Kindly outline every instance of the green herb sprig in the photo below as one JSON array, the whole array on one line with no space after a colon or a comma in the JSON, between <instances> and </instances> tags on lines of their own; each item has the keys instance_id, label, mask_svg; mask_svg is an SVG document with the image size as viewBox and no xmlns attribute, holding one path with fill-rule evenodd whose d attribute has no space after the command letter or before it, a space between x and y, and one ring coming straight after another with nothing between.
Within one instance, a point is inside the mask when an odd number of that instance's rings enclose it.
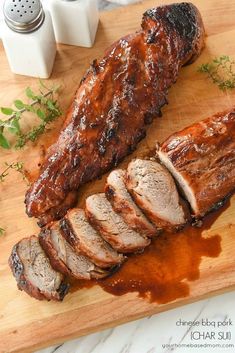
<instances>
[{"instance_id":1,"label":"green herb sprig","mask_svg":"<svg viewBox=\"0 0 235 353\"><path fill-rule=\"evenodd\" d=\"M9 107L1 107L1 113L9 118L0 121L0 145L2 148L9 149L14 146L16 148L21 148L29 141L34 142L39 136L43 134L48 124L49 124L61 115L62 113L57 101L54 97L59 88L58 86L46 87L44 83L40 80L39 94L37 94L29 87L24 91L29 100L28 104L20 100L15 100L13 103L15 108ZM20 124L21 120L24 116L24 112L30 112L35 115L40 119L40 123L29 131L23 133ZM11 144L5 133L7 131L16 136L13 146Z\"/></svg>"},{"instance_id":2,"label":"green herb sprig","mask_svg":"<svg viewBox=\"0 0 235 353\"><path fill-rule=\"evenodd\" d=\"M23 180L27 180L27 178L25 174L23 162L13 162L9 164L10 163L5 162L5 168L0 174L0 182L4 182L5 181L7 176L9 175L9 171L11 170L15 170L16 171L22 175Z\"/></svg>"},{"instance_id":3,"label":"green herb sprig","mask_svg":"<svg viewBox=\"0 0 235 353\"><path fill-rule=\"evenodd\" d=\"M202 64L198 69L199 72L207 74L208 78L210 78L214 84L215 84L222 90L231 89L235 88L235 61L230 58L229 56L223 55L224 56L217 57L210 62L205 64Z\"/></svg>"},{"instance_id":4,"label":"green herb sprig","mask_svg":"<svg viewBox=\"0 0 235 353\"><path fill-rule=\"evenodd\" d=\"M10 170L14 170L22 175L23 180L28 182L28 180L25 173L24 166L23 162L13 162L9 164L10 163L5 162L5 168L0 174L0 183L3 183L6 179L9 174ZM0 229L0 236L3 236L5 233L5 228L4 230L1 226Z\"/></svg>"}]
</instances>

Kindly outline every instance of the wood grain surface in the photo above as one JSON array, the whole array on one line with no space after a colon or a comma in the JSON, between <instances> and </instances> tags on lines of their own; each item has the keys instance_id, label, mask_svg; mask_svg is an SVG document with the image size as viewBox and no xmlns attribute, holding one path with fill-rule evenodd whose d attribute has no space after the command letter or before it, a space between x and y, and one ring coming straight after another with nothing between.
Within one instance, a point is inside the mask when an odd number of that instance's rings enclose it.
<instances>
[{"instance_id":1,"label":"wood grain surface","mask_svg":"<svg viewBox=\"0 0 235 353\"><path fill-rule=\"evenodd\" d=\"M222 238L222 252L218 258L203 258L200 267L200 278L190 283L190 296L167 304L160 305L138 298L134 292L117 298L105 292L98 286L88 289L83 289L68 295L63 303L39 302L18 291L7 262L12 246L23 237L38 233L38 228L34 219L26 217L23 200L27 186L17 173L11 172L6 182L0 185L0 226L6 230L6 234L0 238L0 352L19 352L26 353L47 346L145 316L227 291L235 288L235 262L234 258L235 248L235 197L231 201L231 205L221 214L212 227L203 236L208 237L218 233ZM137 150L122 163L124 167L133 156L143 156L154 147L157 140L162 141L171 133L217 112L232 107L235 103L235 93L221 91L201 74L197 72L197 67L217 55L227 54L235 58L235 0L194 0L202 14L207 34L206 47L198 61L192 65L182 69L178 81L170 91L169 98L169 105L163 109L163 118L155 120L149 128L146 139L140 143ZM147 0L138 4L108 12L102 13L96 42L93 48L89 49L66 46L59 46L54 69L50 82L57 82L63 86L59 102L66 112L78 84L89 64L93 59L102 57L104 49L121 36L139 29L142 13L148 8L171 1ZM23 96L24 89L29 85L35 89L38 85L38 80L14 75L10 72L3 49L0 43L0 106L9 105L13 100ZM28 170L36 168L43 145L54 139L62 123L61 118L46 135L36 144L27 146L23 151L17 152L0 150L0 170L4 169L4 161L23 161ZM102 190L106 176L101 180L88 184L80 190L80 204L88 194ZM25 125L33 124L29 118Z\"/></svg>"}]
</instances>

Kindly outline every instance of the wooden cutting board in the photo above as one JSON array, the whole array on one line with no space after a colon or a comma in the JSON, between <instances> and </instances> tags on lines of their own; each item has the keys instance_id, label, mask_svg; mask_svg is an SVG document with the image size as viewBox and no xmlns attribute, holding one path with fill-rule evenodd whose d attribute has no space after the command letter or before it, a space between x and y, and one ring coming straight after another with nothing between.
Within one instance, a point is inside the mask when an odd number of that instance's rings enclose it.
<instances>
[{"instance_id":1,"label":"wooden cutting board","mask_svg":"<svg viewBox=\"0 0 235 353\"><path fill-rule=\"evenodd\" d=\"M18 174L12 172L5 183L0 185L0 226L6 229L6 235L0 238L0 352L21 352L25 353L86 334L168 309L227 291L235 289L235 198L231 199L231 204L217 219L210 230L204 232L203 237L210 237L217 234L222 237L222 250L218 258L203 257L200 266L200 279L189 282L190 292L188 297L162 305L139 298L134 292L121 296L113 296L104 291L98 286L73 292L67 296L63 303L38 302L17 290L15 281L10 272L7 262L13 244L23 237L38 233L36 221L27 217L24 210L24 194L27 187ZM134 156L144 156L155 144L156 140L162 141L171 133L214 113L232 107L235 103L235 92L222 92L197 71L197 67L217 55L226 54L235 57L235 1L227 0L194 0L202 14L207 34L206 47L198 61L192 65L182 69L178 81L170 91L168 106L163 109L163 118L155 121L148 130L147 138L139 144L137 151L123 162L123 166ZM93 58L101 57L105 48L120 37L139 28L142 14L146 9L168 1L148 0L135 5L110 12L102 13L96 43L92 49L79 48L67 46L59 46L54 70L50 82L59 82L63 87L60 102L65 111L84 72ZM23 96L24 89L29 85L34 88L38 86L37 80L13 75L9 69L2 46L0 44L0 104L8 106L13 100ZM48 134L36 145L31 145L19 152L0 151L0 170L4 169L4 161L23 161L28 169L35 167L39 159L40 146L45 140L50 141L56 134L62 122L61 119ZM102 191L105 178L88 185L81 190L81 196L97 191Z\"/></svg>"}]
</instances>

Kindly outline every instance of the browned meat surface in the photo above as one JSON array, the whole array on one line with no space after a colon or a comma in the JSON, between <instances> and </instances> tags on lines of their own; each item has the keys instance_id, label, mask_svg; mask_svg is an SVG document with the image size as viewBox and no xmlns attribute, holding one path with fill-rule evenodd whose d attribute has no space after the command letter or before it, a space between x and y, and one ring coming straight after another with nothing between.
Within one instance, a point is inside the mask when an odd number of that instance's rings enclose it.
<instances>
[{"instance_id":1,"label":"browned meat surface","mask_svg":"<svg viewBox=\"0 0 235 353\"><path fill-rule=\"evenodd\" d=\"M181 201L174 181L171 175L165 167L153 160L143 160L137 159L129 163L127 170L126 187L132 195L137 205L143 210L146 215L156 226L160 230L164 230L173 231L183 227L187 221L187 213Z\"/></svg>"},{"instance_id":2,"label":"browned meat surface","mask_svg":"<svg viewBox=\"0 0 235 353\"><path fill-rule=\"evenodd\" d=\"M54 223L51 227L42 230L39 236L39 240L41 245L45 251L50 261L53 268L58 271L66 275L79 279L103 278L110 273L101 269L94 265L88 258L83 255L78 251L75 251L72 247L66 240L63 236L60 230L60 227L58 223Z\"/></svg>"},{"instance_id":3,"label":"browned meat surface","mask_svg":"<svg viewBox=\"0 0 235 353\"><path fill-rule=\"evenodd\" d=\"M134 230L138 232L142 235L149 237L153 237L157 234L157 230L153 224L148 220L136 204L129 193L126 188L125 181L126 171L119 169L111 172L108 177L105 189L106 191L106 196L111 203L113 208L115 212L119 213L128 225Z\"/></svg>"},{"instance_id":4,"label":"browned meat surface","mask_svg":"<svg viewBox=\"0 0 235 353\"><path fill-rule=\"evenodd\" d=\"M31 236L31 237L23 239L14 246L9 260L9 264L16 279L19 289L23 290L33 297L40 300L45 299L62 300L68 291L68 285L63 282L63 275L52 268L46 255L40 245L36 236Z\"/></svg>"},{"instance_id":5,"label":"browned meat surface","mask_svg":"<svg viewBox=\"0 0 235 353\"><path fill-rule=\"evenodd\" d=\"M169 170L178 182L185 196L189 202L193 212L196 217L201 217L211 210L221 205L226 197L235 190L235 109L229 112L221 113L190 126L181 131L174 134L167 139L162 145L157 147L157 153L161 161Z\"/></svg>"},{"instance_id":6,"label":"browned meat surface","mask_svg":"<svg viewBox=\"0 0 235 353\"><path fill-rule=\"evenodd\" d=\"M142 236L138 233L133 230L125 223L123 219L119 214L115 213L110 204L103 193L99 193L91 196L87 198L86 203L86 212L89 218L91 223L100 233L105 240L115 249L120 252L127 253L143 250L146 246L150 244L150 240Z\"/></svg>"},{"instance_id":7,"label":"browned meat surface","mask_svg":"<svg viewBox=\"0 0 235 353\"><path fill-rule=\"evenodd\" d=\"M122 198L130 204L131 213L136 210L134 205L126 195L126 190L123 186L124 179L128 190L132 193L133 199L143 211L146 217L154 222L158 228L173 231L183 225L188 219L187 212L182 204L173 179L169 171L173 174L197 217L202 217L210 210L222 204L223 200L235 190L235 110L219 114L191 126L171 136L162 145L157 147L157 155L166 167L160 164L155 160L134 160L130 163L125 177L123 172L119 170L111 173L108 182L118 194L118 203ZM126 253L143 250L150 243L150 239L135 231L128 223L128 217L124 220L120 213L116 213L104 194L96 194L86 199L86 212L97 233L93 234L94 230L91 225L84 227L78 215L78 209L70 211L65 218L67 222L61 221L66 232L62 232L58 222L53 223L41 232L40 242L45 250L45 254L36 237L26 238L21 241L13 248L9 263L20 288L38 299L62 299L69 287L63 283L63 276L56 271L78 278L101 278L109 274L118 267L113 267L106 269L94 265L94 259L109 264L112 256L116 259L118 264L123 255L115 253L111 247L122 253ZM104 249L101 241L97 246L97 238L99 234L111 245ZM80 252L79 241L84 251L89 257ZM121 178L121 183L116 181L116 177ZM68 233L69 226L72 232Z\"/></svg>"},{"instance_id":8,"label":"browned meat surface","mask_svg":"<svg viewBox=\"0 0 235 353\"><path fill-rule=\"evenodd\" d=\"M67 240L73 247L73 248L82 253L98 266L105 268L120 264L125 259L122 255L117 253L100 235L89 223L86 217L84 210L76 208L69 211L65 217L61 222L61 225L64 232L64 236Z\"/></svg>"},{"instance_id":9,"label":"browned meat surface","mask_svg":"<svg viewBox=\"0 0 235 353\"><path fill-rule=\"evenodd\" d=\"M137 144L146 135L146 125L150 124L155 117L160 116L162 106L168 102L166 98L170 87L176 80L181 66L192 61L200 54L204 40L204 30L199 12L194 5L187 3L183 3L158 7L147 11L143 16L142 25L140 30L119 40L107 50L103 59L99 61L95 60L80 84L68 113L65 124L57 141L50 149L41 168L40 176L32 185L26 195L26 209L28 215L39 218L39 224L43 225L54 219L59 219L65 214L66 210L76 203L76 190L83 184L99 176L114 166L129 153L135 149Z\"/></svg>"}]
</instances>

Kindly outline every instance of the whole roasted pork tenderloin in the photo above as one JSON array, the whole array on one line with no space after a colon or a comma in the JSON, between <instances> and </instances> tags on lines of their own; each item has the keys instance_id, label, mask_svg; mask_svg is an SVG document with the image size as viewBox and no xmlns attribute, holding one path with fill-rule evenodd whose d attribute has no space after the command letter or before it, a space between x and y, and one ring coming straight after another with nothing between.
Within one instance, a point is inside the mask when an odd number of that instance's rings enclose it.
<instances>
[{"instance_id":1,"label":"whole roasted pork tenderloin","mask_svg":"<svg viewBox=\"0 0 235 353\"><path fill-rule=\"evenodd\" d=\"M182 3L163 6L146 11L143 16L141 29L135 33L122 38L111 46L100 61L95 60L80 84L66 118L65 124L56 143L49 149L37 180L32 184L26 195L25 201L27 214L31 217L39 218L39 224L44 225L52 220L59 219L65 214L67 209L75 205L77 200L76 193L79 186L98 177L116 165L128 154L135 149L137 144L146 135L146 126L152 122L153 118L161 115L161 107L167 103L167 96L169 88L176 81L180 67L195 60L202 50L204 43L204 30L200 14L194 4Z\"/></svg>"}]
</instances>

